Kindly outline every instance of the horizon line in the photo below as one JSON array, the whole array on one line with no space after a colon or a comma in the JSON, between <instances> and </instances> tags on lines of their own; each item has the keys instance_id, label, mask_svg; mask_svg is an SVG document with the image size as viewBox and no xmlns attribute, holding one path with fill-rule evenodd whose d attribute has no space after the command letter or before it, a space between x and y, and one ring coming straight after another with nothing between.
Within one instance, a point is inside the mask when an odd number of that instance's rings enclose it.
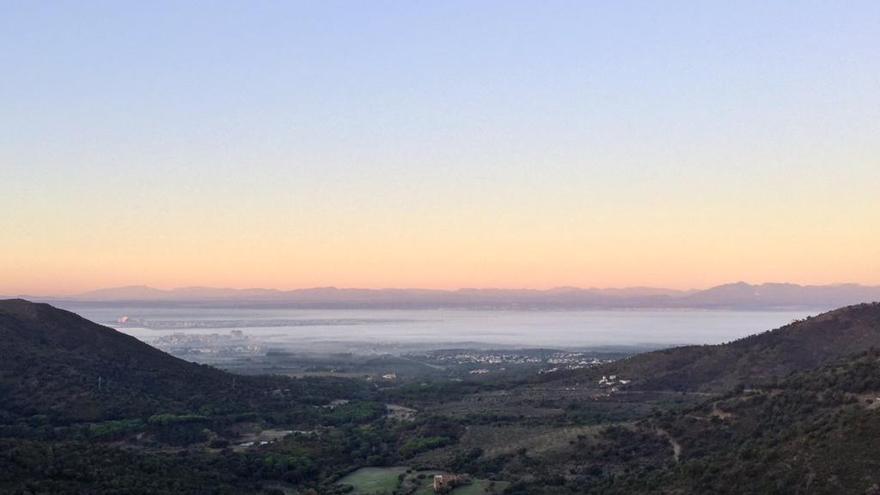
<instances>
[{"instance_id":1,"label":"horizon line","mask_svg":"<svg viewBox=\"0 0 880 495\"><path fill-rule=\"evenodd\" d=\"M546 292L564 289L586 291L632 290L638 289L677 292L685 293L703 291L724 286L737 285L759 286L770 285L788 285L800 287L833 287L854 286L872 288L880 285L855 282L840 282L821 284L786 282L760 282L756 283L739 280L700 287L694 287L682 289L655 285L599 286L582 286L564 285L541 288L531 287L464 286L455 288L407 287L368 287L324 285L289 288L265 287L238 287L199 285L189 285L169 287L159 287L146 284L135 284L101 287L73 292L45 294L30 294L26 293L8 294L0 297L26 297L59 298L83 296L94 292L131 289L144 289L165 292L200 289L207 290L250 291L290 292L319 290L417 291L456 292L472 290L499 291L523 291Z\"/></svg>"}]
</instances>

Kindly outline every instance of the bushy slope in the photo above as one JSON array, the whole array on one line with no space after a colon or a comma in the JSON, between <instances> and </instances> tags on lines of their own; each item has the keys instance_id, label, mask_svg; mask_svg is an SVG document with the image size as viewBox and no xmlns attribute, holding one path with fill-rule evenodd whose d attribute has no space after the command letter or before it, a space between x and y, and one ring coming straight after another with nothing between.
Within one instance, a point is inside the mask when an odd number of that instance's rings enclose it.
<instances>
[{"instance_id":1,"label":"bushy slope","mask_svg":"<svg viewBox=\"0 0 880 495\"><path fill-rule=\"evenodd\" d=\"M880 493L880 453L875 446L880 430L880 353L873 351L818 370L796 374L772 387L734 393L695 410L654 418L640 425L641 430L664 430L682 446L680 464L651 472L642 472L617 480L614 492L627 493L655 492L680 493L804 493L826 494L847 493ZM662 491L651 487L665 487Z\"/></svg>"},{"instance_id":2,"label":"bushy slope","mask_svg":"<svg viewBox=\"0 0 880 495\"><path fill-rule=\"evenodd\" d=\"M880 351L869 351L815 370L795 373L780 381L760 388L738 390L708 399L700 405L685 410L660 412L634 423L610 426L594 437L580 438L564 456L557 456L552 464L530 468L541 477L516 485L512 493L532 495L578 493L611 495L654 494L857 494L880 495L880 450L875 446L880 435Z\"/></svg>"}]
</instances>

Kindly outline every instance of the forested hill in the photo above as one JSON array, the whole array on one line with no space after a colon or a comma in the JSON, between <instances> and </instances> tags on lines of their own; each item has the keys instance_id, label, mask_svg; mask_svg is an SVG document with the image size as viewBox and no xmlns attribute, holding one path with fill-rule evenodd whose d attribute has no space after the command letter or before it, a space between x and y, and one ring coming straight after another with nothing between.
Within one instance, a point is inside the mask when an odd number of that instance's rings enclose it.
<instances>
[{"instance_id":1,"label":"forested hill","mask_svg":"<svg viewBox=\"0 0 880 495\"><path fill-rule=\"evenodd\" d=\"M880 352L869 351L817 369L794 374L769 388L747 390L729 394L717 402L704 404L700 409L679 414L667 414L647 422L666 432L680 444L682 469L666 471L658 478L648 482L648 486L675 486L680 493L796 493L829 494L851 493L880 495L880 459L875 442L880 432Z\"/></svg>"},{"instance_id":2,"label":"forested hill","mask_svg":"<svg viewBox=\"0 0 880 495\"><path fill-rule=\"evenodd\" d=\"M21 417L45 414L53 423L134 417L167 412L183 413L199 411L205 408L247 411L255 407L284 406L283 401L309 401L313 383L307 380L292 380L279 377L252 377L236 376L213 368L184 361L160 351L132 337L89 321L73 313L42 304L16 299L0 301L0 394L4 399L0 406L0 416ZM349 382L324 380L315 393L334 395L334 387L353 387Z\"/></svg>"},{"instance_id":3,"label":"forested hill","mask_svg":"<svg viewBox=\"0 0 880 495\"><path fill-rule=\"evenodd\" d=\"M792 372L814 369L842 358L880 346L880 302L846 307L795 322L780 328L721 345L685 346L641 354L584 373L591 379L598 375L615 374L632 381L628 386L633 389L658 390L723 391L739 385L749 386L784 377ZM583 377L582 373L574 374L574 378Z\"/></svg>"},{"instance_id":4,"label":"forested hill","mask_svg":"<svg viewBox=\"0 0 880 495\"><path fill-rule=\"evenodd\" d=\"M851 494L880 495L880 457L875 442L880 434L880 351L868 351L814 370L796 373L768 387L733 391L684 410L659 412L635 423L610 426L594 437L580 438L565 456L555 461L567 468L569 477L552 486L552 478L523 483L510 493L529 495L554 495L584 493L609 495L672 494Z\"/></svg>"}]
</instances>

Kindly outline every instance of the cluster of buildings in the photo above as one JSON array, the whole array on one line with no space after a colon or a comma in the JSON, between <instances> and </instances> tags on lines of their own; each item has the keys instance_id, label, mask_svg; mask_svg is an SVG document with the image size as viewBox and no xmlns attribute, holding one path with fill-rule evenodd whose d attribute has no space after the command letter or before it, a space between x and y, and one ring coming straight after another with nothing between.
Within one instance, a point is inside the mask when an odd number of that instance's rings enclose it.
<instances>
[{"instance_id":1,"label":"cluster of buildings","mask_svg":"<svg viewBox=\"0 0 880 495\"><path fill-rule=\"evenodd\" d=\"M436 361L461 365L462 364L527 364L531 363L538 364L545 361L539 357L524 354L474 351L465 351L454 354L434 354L429 357Z\"/></svg>"},{"instance_id":2,"label":"cluster of buildings","mask_svg":"<svg viewBox=\"0 0 880 495\"><path fill-rule=\"evenodd\" d=\"M461 365L466 364L483 364L488 365L509 364L513 365L520 364L548 364L569 365L574 364L593 365L605 362L582 352L556 351L552 352L532 351L511 352L485 351L472 350L453 353L433 353L427 356L430 360L438 362Z\"/></svg>"},{"instance_id":3,"label":"cluster of buildings","mask_svg":"<svg viewBox=\"0 0 880 495\"><path fill-rule=\"evenodd\" d=\"M617 392L619 387L625 385L629 384L632 380L623 379L618 377L618 375L604 375L598 380L598 384L600 387L607 388L611 392Z\"/></svg>"},{"instance_id":4,"label":"cluster of buildings","mask_svg":"<svg viewBox=\"0 0 880 495\"><path fill-rule=\"evenodd\" d=\"M466 475L444 474L436 474L433 479L433 490L435 494L445 494L450 492L455 488L470 482L470 478Z\"/></svg>"},{"instance_id":5,"label":"cluster of buildings","mask_svg":"<svg viewBox=\"0 0 880 495\"><path fill-rule=\"evenodd\" d=\"M593 357L588 357L580 353L564 353L564 355L558 355L547 360L547 362L556 366L539 370L539 374L553 373L563 370L574 370L594 367L611 361L604 360Z\"/></svg>"},{"instance_id":6,"label":"cluster of buildings","mask_svg":"<svg viewBox=\"0 0 880 495\"><path fill-rule=\"evenodd\" d=\"M477 369L471 370L470 369L469 374L475 375L479 375L486 374L490 373L490 370L485 368L479 368L481 369Z\"/></svg>"},{"instance_id":7,"label":"cluster of buildings","mask_svg":"<svg viewBox=\"0 0 880 495\"><path fill-rule=\"evenodd\" d=\"M178 332L153 339L149 343L155 347L175 355L196 355L203 354L228 356L261 354L265 351L262 346L248 337L240 330L233 330L226 334L199 334Z\"/></svg>"}]
</instances>

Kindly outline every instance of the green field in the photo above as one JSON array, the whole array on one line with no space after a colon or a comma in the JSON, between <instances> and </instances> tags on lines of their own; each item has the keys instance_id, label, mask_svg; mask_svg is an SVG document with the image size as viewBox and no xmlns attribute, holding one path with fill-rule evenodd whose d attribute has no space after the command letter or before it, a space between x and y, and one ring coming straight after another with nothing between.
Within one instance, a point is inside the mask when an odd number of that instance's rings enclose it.
<instances>
[{"instance_id":1,"label":"green field","mask_svg":"<svg viewBox=\"0 0 880 495\"><path fill-rule=\"evenodd\" d=\"M403 467L378 468L373 467L368 468L362 468L346 476L339 481L340 484L346 484L354 487L353 494L362 495L389 495L400 486L399 475L405 472L407 468Z\"/></svg>"}]
</instances>

